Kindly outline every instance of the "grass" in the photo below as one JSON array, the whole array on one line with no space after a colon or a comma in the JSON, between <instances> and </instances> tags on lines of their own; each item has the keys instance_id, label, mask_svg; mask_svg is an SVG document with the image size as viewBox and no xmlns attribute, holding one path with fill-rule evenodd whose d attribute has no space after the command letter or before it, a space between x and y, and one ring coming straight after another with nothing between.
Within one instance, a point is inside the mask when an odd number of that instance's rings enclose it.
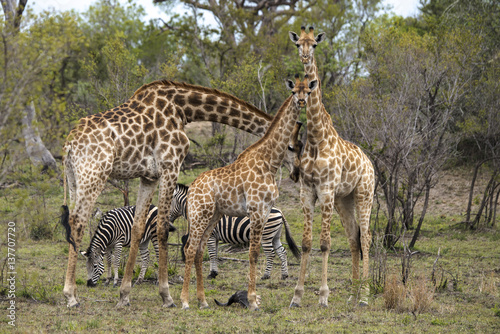
<instances>
[{"instance_id":1,"label":"grass","mask_svg":"<svg viewBox=\"0 0 500 334\"><path fill-rule=\"evenodd\" d=\"M215 306L214 298L224 302L237 290L247 290L248 263L238 261L221 262L217 279L203 281L210 309L198 310L195 294L194 268L190 294L190 311L180 310L180 294L182 286L176 278L184 273L177 246L170 246L169 251L171 279L170 292L178 307L163 310L155 281L157 269L151 263L146 282L132 288L130 308L116 309L120 289L104 286L102 281L94 288L86 287L86 268L82 257L77 264L77 290L80 307L68 309L62 292L67 261L68 247L57 224L58 209L62 202L61 192L45 198L51 228L54 232L51 239L35 241L29 238L28 215L19 218L14 197L4 191L0 196L0 210L3 215L1 222L16 221L17 230L16 267L16 328L11 328L5 315L0 315L0 332L26 333L109 332L148 333L285 333L379 332L384 333L459 332L500 333L500 297L498 288L500 281L500 232L498 228L473 232L457 229L452 218L430 217L424 224L421 236L416 245L418 252L411 258L411 271L407 287L401 287L401 245L392 251L380 252L371 251L371 267L384 256L383 267L387 277L385 288L394 280L397 290L392 304L399 307L388 307L386 296L379 287L371 294L369 307L361 307L348 302L351 291L351 259L348 243L338 218L334 217L331 228L332 244L328 272L330 292L328 308L318 307L318 296L321 279L321 254L313 250L307 273L302 308L289 309L299 271L298 261L288 254L290 279L282 281L277 258L269 281L257 280L257 292L263 298L259 312L251 312L237 305L223 308ZM277 205L283 212L291 226L295 240L300 246L303 219L296 191L283 190ZM2 276L0 288L0 312L6 313L10 300L7 296L6 268L2 266L6 255L5 224L0 224L0 265ZM121 195L109 187L99 199L98 204L106 209L120 205ZM313 249L319 249L319 218L316 214L313 230ZM177 221L180 232L172 233L170 242L179 243L179 234L185 231L185 221ZM198 171L188 171L180 176L181 182L188 183ZM244 260L248 259L247 252L220 255ZM261 253L258 269L264 271L265 260ZM85 232L83 246L89 245L90 236ZM209 266L208 261L204 265L204 276L208 276ZM430 280L433 269L437 278L435 284ZM131 190L131 203L135 201L136 191ZM438 251L441 255L435 264Z\"/></svg>"}]
</instances>

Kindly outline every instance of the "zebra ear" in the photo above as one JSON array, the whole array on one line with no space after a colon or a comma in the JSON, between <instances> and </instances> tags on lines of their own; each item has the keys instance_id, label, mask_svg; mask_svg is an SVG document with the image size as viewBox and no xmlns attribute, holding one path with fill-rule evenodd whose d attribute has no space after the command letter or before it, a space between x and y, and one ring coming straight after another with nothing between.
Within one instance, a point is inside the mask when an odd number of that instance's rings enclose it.
<instances>
[{"instance_id":1,"label":"zebra ear","mask_svg":"<svg viewBox=\"0 0 500 334\"><path fill-rule=\"evenodd\" d=\"M81 255L85 256L83 257L88 257L88 256L86 251L80 251Z\"/></svg>"}]
</instances>

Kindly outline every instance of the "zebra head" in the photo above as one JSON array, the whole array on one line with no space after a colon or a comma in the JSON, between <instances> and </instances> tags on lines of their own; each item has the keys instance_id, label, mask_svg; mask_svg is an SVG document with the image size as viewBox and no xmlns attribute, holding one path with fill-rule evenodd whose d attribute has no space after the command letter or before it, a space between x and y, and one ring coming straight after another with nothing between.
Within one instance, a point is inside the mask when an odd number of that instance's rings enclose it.
<instances>
[{"instance_id":1,"label":"zebra head","mask_svg":"<svg viewBox=\"0 0 500 334\"><path fill-rule=\"evenodd\" d=\"M172 224L178 217L183 216L186 218L186 210L187 196L189 187L181 184L177 184L174 192L171 204L170 216L169 219Z\"/></svg>"},{"instance_id":2,"label":"zebra head","mask_svg":"<svg viewBox=\"0 0 500 334\"><path fill-rule=\"evenodd\" d=\"M104 263L103 258L104 252L92 251L90 247L85 251L80 251L81 254L86 257L87 277L88 277L87 284L88 287L92 287L96 286L98 280L104 271Z\"/></svg>"}]
</instances>

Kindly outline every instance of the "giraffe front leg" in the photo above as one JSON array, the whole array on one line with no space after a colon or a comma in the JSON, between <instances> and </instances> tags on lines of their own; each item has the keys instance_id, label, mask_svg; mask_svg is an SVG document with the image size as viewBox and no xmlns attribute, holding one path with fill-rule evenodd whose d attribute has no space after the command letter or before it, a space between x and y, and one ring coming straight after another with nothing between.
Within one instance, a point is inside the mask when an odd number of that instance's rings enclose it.
<instances>
[{"instance_id":1,"label":"giraffe front leg","mask_svg":"<svg viewBox=\"0 0 500 334\"><path fill-rule=\"evenodd\" d=\"M259 255L263 229L265 222L266 222L271 209L271 204L269 208L265 208L251 212L249 215L251 223L250 228L250 240L249 259L250 267L249 278L248 293L247 295L249 304L248 308L252 311L260 309L259 308L256 291L256 269Z\"/></svg>"},{"instance_id":2,"label":"giraffe front leg","mask_svg":"<svg viewBox=\"0 0 500 334\"><path fill-rule=\"evenodd\" d=\"M302 252L301 263L298 281L294 291L294 295L290 304L289 308L300 307L300 306L304 291L305 276L312 246L312 233L313 213L315 201L315 198L311 191L301 186L301 202L305 220L304 223L304 228L302 244Z\"/></svg>"},{"instance_id":3,"label":"giraffe front leg","mask_svg":"<svg viewBox=\"0 0 500 334\"><path fill-rule=\"evenodd\" d=\"M321 306L328 307L328 298L330 291L327 284L328 262L329 254L331 246L331 242L330 227L331 219L333 212L333 201L327 201L329 202L322 205L322 228L320 238L320 247L322 254L322 275L321 286L319 292L319 303Z\"/></svg>"},{"instance_id":4,"label":"giraffe front leg","mask_svg":"<svg viewBox=\"0 0 500 334\"><path fill-rule=\"evenodd\" d=\"M145 179L141 179L134 220L131 237L129 255L125 269L125 271L120 288L120 299L116 307L122 307L130 305L129 297L131 289L131 285L135 263L137 257L139 244L145 229L146 217L158 181L149 181Z\"/></svg>"}]
</instances>

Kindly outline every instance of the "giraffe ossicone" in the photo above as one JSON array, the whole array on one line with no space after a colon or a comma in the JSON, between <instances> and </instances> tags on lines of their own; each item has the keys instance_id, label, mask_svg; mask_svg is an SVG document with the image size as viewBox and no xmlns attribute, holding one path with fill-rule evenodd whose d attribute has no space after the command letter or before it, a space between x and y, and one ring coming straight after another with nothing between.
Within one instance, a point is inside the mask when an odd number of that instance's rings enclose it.
<instances>
[{"instance_id":1,"label":"giraffe ossicone","mask_svg":"<svg viewBox=\"0 0 500 334\"><path fill-rule=\"evenodd\" d=\"M292 91L292 95L287 98L280 108L266 133L262 138L242 152L233 164L200 174L191 185L188 192L187 209L189 224L189 237L185 247L185 270L184 281L181 295L182 309L189 309L189 288L192 264L195 263L197 288L197 298L202 308L208 307L204 292L202 268L203 252L215 226L223 214L237 217L246 216L250 217L250 248L249 253L250 267L248 293L249 310L254 310L258 308L256 296L256 266L260 249L260 244L263 228L273 205L278 196L278 189L275 178L276 173L286 153L292 134L298 134L296 121L301 109L305 106L310 95L317 87L318 82L314 80L310 81L297 78L295 82L287 80L286 87Z\"/></svg>"}]
</instances>

